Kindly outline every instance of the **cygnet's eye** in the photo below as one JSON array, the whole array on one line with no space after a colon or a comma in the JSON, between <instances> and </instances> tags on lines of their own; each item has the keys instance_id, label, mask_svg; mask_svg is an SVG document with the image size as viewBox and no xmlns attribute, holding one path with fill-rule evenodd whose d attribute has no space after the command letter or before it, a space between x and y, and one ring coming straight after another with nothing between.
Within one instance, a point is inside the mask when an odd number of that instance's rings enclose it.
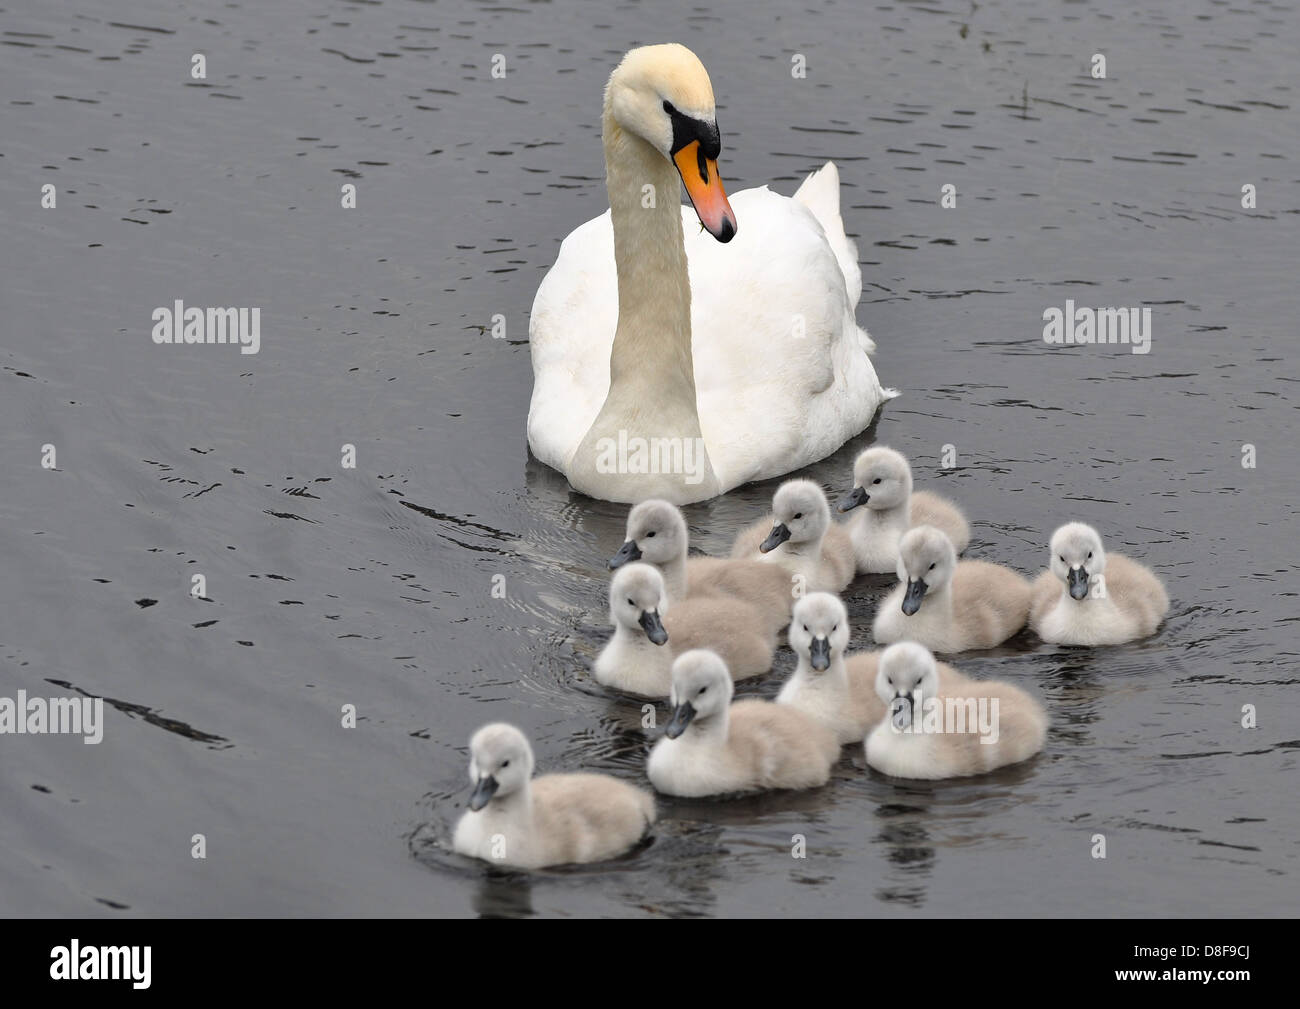
<instances>
[{"instance_id":1,"label":"cygnet's eye","mask_svg":"<svg viewBox=\"0 0 1300 1009\"><path fill-rule=\"evenodd\" d=\"M882 482L882 478L877 477L873 480L873 484L879 484Z\"/></svg>"},{"instance_id":2,"label":"cygnet's eye","mask_svg":"<svg viewBox=\"0 0 1300 1009\"><path fill-rule=\"evenodd\" d=\"M1093 551L1089 551L1088 556L1087 554L1087 559L1092 559L1093 555Z\"/></svg>"},{"instance_id":3,"label":"cygnet's eye","mask_svg":"<svg viewBox=\"0 0 1300 1009\"><path fill-rule=\"evenodd\" d=\"M654 538L656 534L656 532L655 531L651 531L646 534L648 539L649 538Z\"/></svg>"},{"instance_id":4,"label":"cygnet's eye","mask_svg":"<svg viewBox=\"0 0 1300 1009\"><path fill-rule=\"evenodd\" d=\"M930 565L928 570L933 570L936 566L937 562L934 562Z\"/></svg>"},{"instance_id":5,"label":"cygnet's eye","mask_svg":"<svg viewBox=\"0 0 1300 1009\"><path fill-rule=\"evenodd\" d=\"M833 633L837 630L838 624L836 624L832 626L831 632Z\"/></svg>"},{"instance_id":6,"label":"cygnet's eye","mask_svg":"<svg viewBox=\"0 0 1300 1009\"><path fill-rule=\"evenodd\" d=\"M893 686L893 682L892 677L887 677L887 681L890 686Z\"/></svg>"},{"instance_id":7,"label":"cygnet's eye","mask_svg":"<svg viewBox=\"0 0 1300 1009\"><path fill-rule=\"evenodd\" d=\"M509 767L510 763L510 759L506 759L501 765L502 769Z\"/></svg>"},{"instance_id":8,"label":"cygnet's eye","mask_svg":"<svg viewBox=\"0 0 1300 1009\"><path fill-rule=\"evenodd\" d=\"M1060 556L1059 559L1063 564L1066 563L1064 556Z\"/></svg>"},{"instance_id":9,"label":"cygnet's eye","mask_svg":"<svg viewBox=\"0 0 1300 1009\"><path fill-rule=\"evenodd\" d=\"M809 628L807 624L803 625L803 629L805 632L809 632Z\"/></svg>"},{"instance_id":10,"label":"cygnet's eye","mask_svg":"<svg viewBox=\"0 0 1300 1009\"><path fill-rule=\"evenodd\" d=\"M697 695L701 695L707 691L707 686L703 686L698 690Z\"/></svg>"},{"instance_id":11,"label":"cygnet's eye","mask_svg":"<svg viewBox=\"0 0 1300 1009\"><path fill-rule=\"evenodd\" d=\"M797 520L797 519L801 519L803 517L803 513L799 512L794 515L793 518Z\"/></svg>"},{"instance_id":12,"label":"cygnet's eye","mask_svg":"<svg viewBox=\"0 0 1300 1009\"><path fill-rule=\"evenodd\" d=\"M629 605L634 606L635 608L636 605L633 599L629 598L627 601Z\"/></svg>"}]
</instances>

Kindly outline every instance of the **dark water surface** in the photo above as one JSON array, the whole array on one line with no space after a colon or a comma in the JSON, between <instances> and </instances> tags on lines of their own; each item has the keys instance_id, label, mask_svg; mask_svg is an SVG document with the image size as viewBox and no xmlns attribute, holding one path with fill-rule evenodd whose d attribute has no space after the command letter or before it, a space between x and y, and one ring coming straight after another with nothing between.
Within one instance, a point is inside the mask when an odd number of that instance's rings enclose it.
<instances>
[{"instance_id":1,"label":"dark water surface","mask_svg":"<svg viewBox=\"0 0 1300 1009\"><path fill-rule=\"evenodd\" d=\"M0 10L0 265L4 307L0 357L0 695L85 692L110 699L102 745L67 737L0 736L0 912L45 915L467 915L1230 915L1295 913L1300 886L1297 517L1297 275L1300 151L1295 70L1300 16L1294 3L910 3L583 4L42 2L21 0ZM1029 635L958 663L972 674L1005 676L1043 698L1054 721L1045 753L1028 764L976 780L900 786L869 772L850 749L826 789L724 804L664 801L654 841L615 864L526 875L499 873L449 853L446 839L467 798L466 739L481 722L508 718L530 732L542 771L588 767L644 782L640 709L604 693L585 671L606 636L604 559L621 543L624 508L581 498L528 456L524 428L532 379L526 325L534 291L567 232L605 208L598 115L606 75L631 45L679 40L702 56L718 94L728 188L767 184L784 193L827 158L840 164L846 226L858 240L866 287L859 317L877 339L881 381L905 391L880 417L874 436L912 456L919 484L957 497L974 519L972 554L1036 572L1054 526L1077 517L1162 574L1174 603L1165 628L1149 642L1089 651L1045 646ZM261 352L153 344L151 310L174 302L261 307ZM1152 352L1044 345L1042 311L1076 304L1153 307ZM689 509L695 545L713 553L765 506L772 484ZM860 579L849 592L856 647L864 647L887 578ZM837 493L868 434L807 473ZM786 649L757 691L770 697L794 662ZM207 81L189 79L192 53L207 55ZM357 184L357 210L339 208L345 182ZM957 186L957 209L938 206L942 184ZM807 56L808 78L791 78L791 53ZM57 209L39 208L43 184L57 185ZM1092 53L1107 56L1107 79L1089 76ZM205 575L208 600L189 598L193 574ZM791 859L791 835L807 836L808 858ZM943 445L955 446L958 469L938 469ZM342 705L356 704L359 726L340 728ZM1257 706L1258 729L1240 727L1244 704ZM44 444L57 446L57 470L40 467ZM357 469L340 467L343 444L356 445ZM1095 833L1107 836L1107 859L1090 857ZM490 76L493 53L506 56L506 79Z\"/></svg>"}]
</instances>

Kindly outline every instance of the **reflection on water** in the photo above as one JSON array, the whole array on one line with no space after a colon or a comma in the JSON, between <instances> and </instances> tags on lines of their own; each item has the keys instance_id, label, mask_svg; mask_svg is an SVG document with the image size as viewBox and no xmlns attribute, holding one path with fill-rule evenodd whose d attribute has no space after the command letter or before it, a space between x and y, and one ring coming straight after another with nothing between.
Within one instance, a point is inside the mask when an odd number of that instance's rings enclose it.
<instances>
[{"instance_id":1,"label":"reflection on water","mask_svg":"<svg viewBox=\"0 0 1300 1009\"><path fill-rule=\"evenodd\" d=\"M1281 914L1299 816L1287 796L1296 762L1295 560L1297 473L1292 455L1298 128L1290 72L1300 15L1287 5L1136 10L1125 4L913 6L810 8L794 23L778 4L622 5L593 25L583 4L283 4L189 10L156 0L26 6L0 14L6 334L0 349L0 542L0 692L67 690L112 700L99 748L45 736L7 745L1 779L6 907L34 914L766 915ZM526 453L529 305L565 234L605 208L597 112L608 69L630 45L676 37L702 55L719 98L724 174L732 191L766 183L784 194L829 157L841 166L844 216L864 269L862 320L878 342L881 380L905 391L861 438L805 474L839 494L862 445L888 442L912 457L919 484L958 499L974 520L971 554L1035 572L1057 523L1080 518L1163 575L1174 607L1157 639L1094 651L1046 646L1027 635L958 663L975 675L1004 677L1041 696L1053 717L1047 750L1029 764L968 782L898 783L869 772L851 747L825 789L714 804L660 800L661 821L648 844L611 864L520 875L466 862L446 849L466 797L466 739L485 720L511 719L531 735L541 771L591 768L639 782L655 732L642 729L640 705L599 689L586 670L606 635L606 559L622 540L624 508L581 498ZM1152 353L1044 345L1042 312L1071 298L1079 305L1152 307ZM261 307L261 352L152 344L149 312L175 302ZM694 548L725 553L733 530L766 510L771 483L687 509ZM889 577L859 578L846 598L860 649ZM783 649L773 674L743 691L773 697L794 659ZM208 836L209 859L189 858L192 834ZM207 56L207 79L190 78L190 54ZM1089 855L1095 833L1109 839L1104 863ZM1096 51L1107 55L1106 80L1088 74ZM342 184L356 185L356 210L341 209ZM57 467L39 468L43 445L57 445ZM39 207L44 184L57 187L57 208ZM807 78L790 76L792 54L806 56Z\"/></svg>"},{"instance_id":2,"label":"reflection on water","mask_svg":"<svg viewBox=\"0 0 1300 1009\"><path fill-rule=\"evenodd\" d=\"M929 845L929 836L925 826L924 816L928 810L924 804L902 806L891 804L876 810L882 824L875 841L887 847L888 870L881 882L877 897L882 901L914 908L924 906L931 871L936 858L935 849Z\"/></svg>"}]
</instances>

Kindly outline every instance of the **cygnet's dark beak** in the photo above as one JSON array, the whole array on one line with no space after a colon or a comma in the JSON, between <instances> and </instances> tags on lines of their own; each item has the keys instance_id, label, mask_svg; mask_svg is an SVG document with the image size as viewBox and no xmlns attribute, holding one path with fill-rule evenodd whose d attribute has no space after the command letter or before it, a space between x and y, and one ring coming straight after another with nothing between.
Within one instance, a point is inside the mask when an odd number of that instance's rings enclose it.
<instances>
[{"instance_id":1,"label":"cygnet's dark beak","mask_svg":"<svg viewBox=\"0 0 1300 1009\"><path fill-rule=\"evenodd\" d=\"M696 714L694 707L687 701L675 707L670 721L664 731L669 739L675 739L682 735Z\"/></svg>"},{"instance_id":2,"label":"cygnet's dark beak","mask_svg":"<svg viewBox=\"0 0 1300 1009\"><path fill-rule=\"evenodd\" d=\"M759 548L761 553L766 553L776 548L788 540L791 535L789 528L783 523L777 523Z\"/></svg>"},{"instance_id":3,"label":"cygnet's dark beak","mask_svg":"<svg viewBox=\"0 0 1300 1009\"><path fill-rule=\"evenodd\" d=\"M642 554L634 540L627 540L620 549L608 562L608 570L614 570L630 562L640 560Z\"/></svg>"},{"instance_id":4,"label":"cygnet's dark beak","mask_svg":"<svg viewBox=\"0 0 1300 1009\"><path fill-rule=\"evenodd\" d=\"M480 778L469 800L470 810L477 811L486 806L498 789L500 783L493 777L489 775Z\"/></svg>"},{"instance_id":5,"label":"cygnet's dark beak","mask_svg":"<svg viewBox=\"0 0 1300 1009\"><path fill-rule=\"evenodd\" d=\"M837 504L837 510L842 513L848 512L862 505L866 504L869 500L869 496L864 487L859 486L855 486L852 490L843 496Z\"/></svg>"},{"instance_id":6,"label":"cygnet's dark beak","mask_svg":"<svg viewBox=\"0 0 1300 1009\"><path fill-rule=\"evenodd\" d=\"M902 610L905 615L913 615L919 610L928 587L923 579L909 579L907 589L902 602Z\"/></svg>"},{"instance_id":7,"label":"cygnet's dark beak","mask_svg":"<svg viewBox=\"0 0 1300 1009\"><path fill-rule=\"evenodd\" d=\"M652 643L662 645L668 641L668 635L662 623L657 610L650 610L641 612L639 623Z\"/></svg>"}]
</instances>

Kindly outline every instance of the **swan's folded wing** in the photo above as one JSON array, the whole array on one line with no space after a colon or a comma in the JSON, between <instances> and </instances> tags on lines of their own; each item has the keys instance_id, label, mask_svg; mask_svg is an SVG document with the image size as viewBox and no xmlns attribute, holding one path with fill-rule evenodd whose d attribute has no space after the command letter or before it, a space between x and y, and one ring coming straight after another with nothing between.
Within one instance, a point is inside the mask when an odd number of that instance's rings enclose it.
<instances>
[{"instance_id":1,"label":"swan's folded wing","mask_svg":"<svg viewBox=\"0 0 1300 1009\"><path fill-rule=\"evenodd\" d=\"M725 246L686 230L686 249L691 272L693 345L700 420L710 456L724 486L779 476L825 457L868 425L886 394L863 347L843 273L818 220L806 206L763 189L742 191L731 200L740 226L736 237Z\"/></svg>"},{"instance_id":2,"label":"swan's folded wing","mask_svg":"<svg viewBox=\"0 0 1300 1009\"><path fill-rule=\"evenodd\" d=\"M538 288L530 317L529 335L534 384L528 420L529 445L543 463L564 472L570 457L600 411L609 387L609 363L617 321L618 303L611 218L608 212L576 228L562 243L557 260Z\"/></svg>"},{"instance_id":3,"label":"swan's folded wing","mask_svg":"<svg viewBox=\"0 0 1300 1009\"><path fill-rule=\"evenodd\" d=\"M792 199L801 203L809 209L820 224L844 276L849 305L854 308L861 298L862 281L856 244L845 232L840 209L840 180L837 167L833 162L827 162L822 168L808 176L795 192ZM872 344L867 350L875 350Z\"/></svg>"}]
</instances>

